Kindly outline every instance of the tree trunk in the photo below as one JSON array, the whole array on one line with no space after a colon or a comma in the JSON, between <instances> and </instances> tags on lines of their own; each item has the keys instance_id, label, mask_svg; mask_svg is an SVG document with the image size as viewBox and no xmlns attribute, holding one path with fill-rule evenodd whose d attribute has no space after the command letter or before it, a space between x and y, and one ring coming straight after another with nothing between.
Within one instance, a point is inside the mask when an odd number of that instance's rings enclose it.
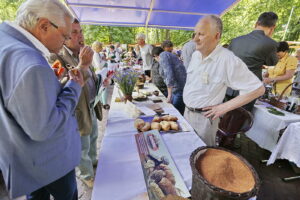
<instances>
[{"instance_id":1,"label":"tree trunk","mask_svg":"<svg viewBox=\"0 0 300 200\"><path fill-rule=\"evenodd\" d=\"M167 28L165 36L166 40L170 40L170 30L168 29Z\"/></svg>"}]
</instances>

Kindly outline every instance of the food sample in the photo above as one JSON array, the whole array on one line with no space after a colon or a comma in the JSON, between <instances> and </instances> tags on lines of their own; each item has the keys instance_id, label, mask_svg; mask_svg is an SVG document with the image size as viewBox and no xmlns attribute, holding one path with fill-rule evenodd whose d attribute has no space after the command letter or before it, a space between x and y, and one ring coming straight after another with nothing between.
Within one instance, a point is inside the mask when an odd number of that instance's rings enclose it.
<instances>
[{"instance_id":1,"label":"food sample","mask_svg":"<svg viewBox=\"0 0 300 200\"><path fill-rule=\"evenodd\" d=\"M140 119L136 119L134 123L135 128L139 130L144 127L145 123L144 120Z\"/></svg>"},{"instance_id":2,"label":"food sample","mask_svg":"<svg viewBox=\"0 0 300 200\"><path fill-rule=\"evenodd\" d=\"M243 161L233 154L229 152L221 150L215 149L209 149L199 157L196 163L196 167L199 172L202 176L205 179L211 184L217 187L221 188L225 190L230 191L237 193L242 193L251 191L255 187L255 182L254 177L250 169Z\"/></svg>"},{"instance_id":3,"label":"food sample","mask_svg":"<svg viewBox=\"0 0 300 200\"><path fill-rule=\"evenodd\" d=\"M62 65L60 61L58 60L56 60L52 65L52 67L54 70L56 76L59 77L64 73L65 69Z\"/></svg>"},{"instance_id":4,"label":"food sample","mask_svg":"<svg viewBox=\"0 0 300 200\"><path fill-rule=\"evenodd\" d=\"M149 130L150 130L150 123L148 122L146 122L144 126L140 129L140 131L145 132Z\"/></svg>"},{"instance_id":5,"label":"food sample","mask_svg":"<svg viewBox=\"0 0 300 200\"><path fill-rule=\"evenodd\" d=\"M153 92L153 95L158 96L159 96L159 90L158 92L157 90Z\"/></svg>"},{"instance_id":6,"label":"food sample","mask_svg":"<svg viewBox=\"0 0 300 200\"><path fill-rule=\"evenodd\" d=\"M175 116L169 115L164 115L166 116L162 116L161 119L164 121L176 121L179 119Z\"/></svg>"},{"instance_id":7,"label":"food sample","mask_svg":"<svg viewBox=\"0 0 300 200\"><path fill-rule=\"evenodd\" d=\"M178 126L177 122L171 121L169 122L172 130L174 130L178 131L179 130L179 126Z\"/></svg>"},{"instance_id":8,"label":"food sample","mask_svg":"<svg viewBox=\"0 0 300 200\"><path fill-rule=\"evenodd\" d=\"M159 117L157 116L155 116L152 121L153 122L161 122L163 120Z\"/></svg>"},{"instance_id":9,"label":"food sample","mask_svg":"<svg viewBox=\"0 0 300 200\"><path fill-rule=\"evenodd\" d=\"M152 130L156 130L160 131L161 130L161 126L160 123L156 122L152 122L151 124L151 128Z\"/></svg>"},{"instance_id":10,"label":"food sample","mask_svg":"<svg viewBox=\"0 0 300 200\"><path fill-rule=\"evenodd\" d=\"M160 124L162 128L163 131L169 131L171 128L171 126L169 122L167 121L161 121Z\"/></svg>"}]
</instances>

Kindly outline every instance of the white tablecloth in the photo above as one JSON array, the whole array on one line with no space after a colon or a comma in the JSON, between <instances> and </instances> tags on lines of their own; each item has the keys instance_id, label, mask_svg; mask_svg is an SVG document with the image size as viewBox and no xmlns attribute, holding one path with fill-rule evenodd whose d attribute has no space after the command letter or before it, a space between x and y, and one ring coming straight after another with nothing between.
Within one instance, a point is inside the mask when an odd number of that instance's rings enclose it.
<instances>
[{"instance_id":1,"label":"white tablecloth","mask_svg":"<svg viewBox=\"0 0 300 200\"><path fill-rule=\"evenodd\" d=\"M115 88L112 99L111 109L109 113L108 121L105 135L102 142L102 146L100 150L99 160L95 180L92 196L92 200L98 200L102 199L109 200L128 200L135 199L144 200L148 199L145 182L134 136L137 132L134 126L134 119L130 118L126 111L124 103L114 103L115 97L119 95L116 88ZM195 132L192 131L173 134L164 134L162 137L172 157L188 188L191 189L192 177L192 171L189 163L189 159L191 152L200 146L204 146L205 145ZM179 120L186 121L172 105L161 103L161 106L164 108L165 112L177 116ZM154 90L154 86L149 85L150 90Z\"/></svg>"},{"instance_id":2,"label":"white tablecloth","mask_svg":"<svg viewBox=\"0 0 300 200\"><path fill-rule=\"evenodd\" d=\"M290 124L284 132L275 148L272 153L268 161L267 165L274 163L276 159L286 159L294 163L300 168L300 122L296 123L294 123Z\"/></svg>"},{"instance_id":3,"label":"white tablecloth","mask_svg":"<svg viewBox=\"0 0 300 200\"><path fill-rule=\"evenodd\" d=\"M270 106L271 105L264 103L260 102L259 101L260 105L255 105L254 110L253 108L254 122L252 127L246 134L247 136L255 142L262 148L266 149L272 152L276 146L278 139L280 131L281 130L285 128L291 123L296 122L300 122L300 115L298 115L281 110L280 111L286 114L284 115L286 116L280 116L269 113L266 107Z\"/></svg>"}]
</instances>

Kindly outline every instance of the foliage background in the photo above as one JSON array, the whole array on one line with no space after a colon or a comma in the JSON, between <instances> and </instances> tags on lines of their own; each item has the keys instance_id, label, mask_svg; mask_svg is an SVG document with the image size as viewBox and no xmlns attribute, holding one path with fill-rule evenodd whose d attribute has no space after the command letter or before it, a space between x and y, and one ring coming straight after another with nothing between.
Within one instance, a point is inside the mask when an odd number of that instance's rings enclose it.
<instances>
[{"instance_id":1,"label":"foliage background","mask_svg":"<svg viewBox=\"0 0 300 200\"><path fill-rule=\"evenodd\" d=\"M222 18L224 25L222 43L229 43L232 38L251 32L260 13L267 11L272 11L278 14L279 18L273 38L278 41L282 40L288 21L291 10L294 6L294 10L285 39L287 41L300 41L300 0L240 0L240 2L227 12ZM97 40L104 43L113 43L117 42L129 44L135 44L135 35L140 32L146 32L145 28L139 27L111 27L88 25L83 25L84 33L87 44L91 44L93 41ZM148 43L154 44L159 43L169 38L176 46L180 46L190 39L193 31L159 29L149 28L148 31ZM13 20L17 9L24 0L0 0L0 22L6 20Z\"/></svg>"}]
</instances>

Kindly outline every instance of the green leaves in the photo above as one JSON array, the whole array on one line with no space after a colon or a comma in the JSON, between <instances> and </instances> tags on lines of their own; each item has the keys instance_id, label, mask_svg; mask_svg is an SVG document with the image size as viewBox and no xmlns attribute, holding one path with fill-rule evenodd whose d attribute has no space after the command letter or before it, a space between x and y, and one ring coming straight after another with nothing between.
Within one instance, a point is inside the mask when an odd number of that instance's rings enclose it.
<instances>
[{"instance_id":1,"label":"green leaves","mask_svg":"<svg viewBox=\"0 0 300 200\"><path fill-rule=\"evenodd\" d=\"M224 25L224 30L223 34L222 43L230 43L231 39L248 33L252 31L255 25L256 21L260 14L264 12L271 11L277 13L279 19L277 23L277 27L274 33L273 38L277 41L282 41L283 37L286 25L287 25L290 13L293 6L295 6L293 14L290 22L285 40L288 41L296 41L300 39L300 4L300 0L241 0L240 2L225 14L222 18Z\"/></svg>"}]
</instances>

